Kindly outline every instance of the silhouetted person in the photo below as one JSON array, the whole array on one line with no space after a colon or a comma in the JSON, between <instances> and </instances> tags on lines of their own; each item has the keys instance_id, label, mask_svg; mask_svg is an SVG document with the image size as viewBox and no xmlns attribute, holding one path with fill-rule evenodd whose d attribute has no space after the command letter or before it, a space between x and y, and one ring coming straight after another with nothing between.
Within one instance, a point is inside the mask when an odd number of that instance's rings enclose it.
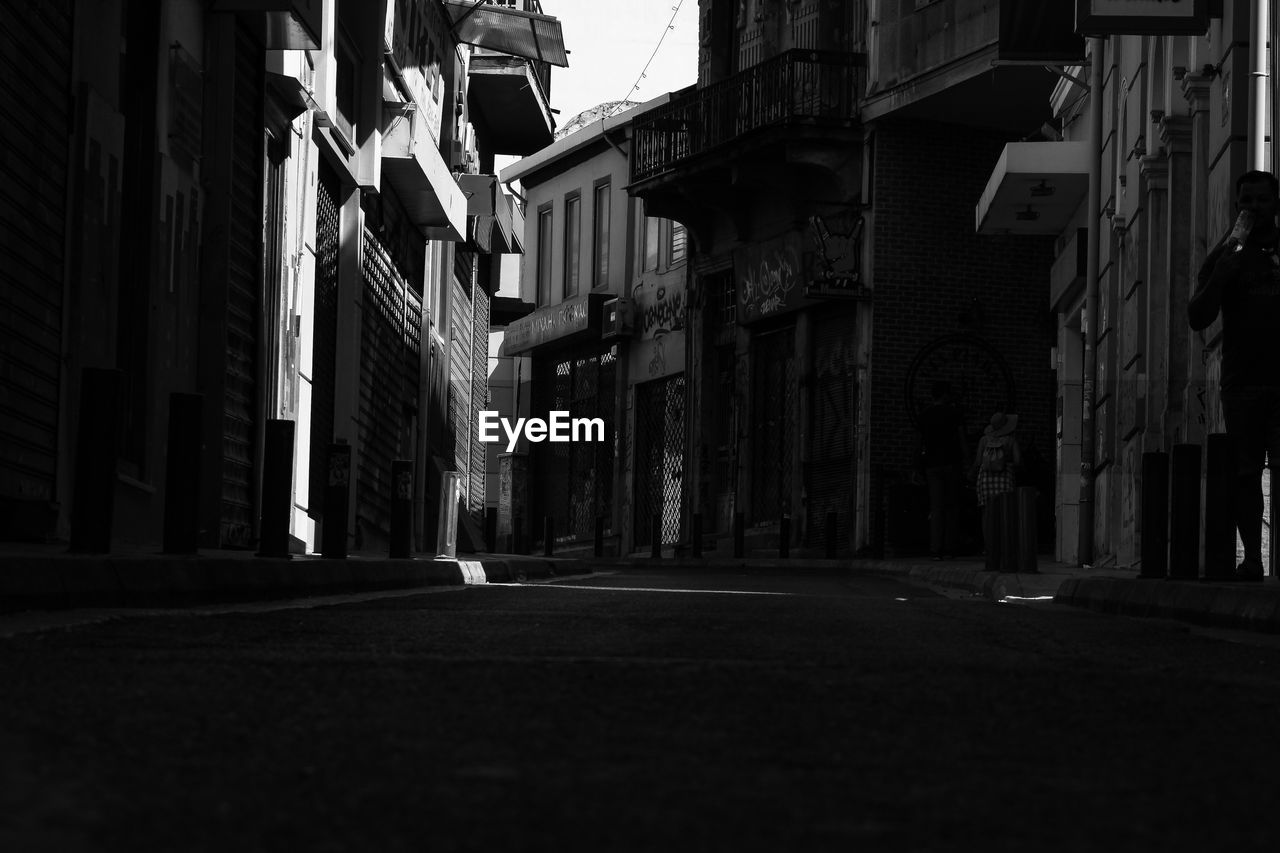
<instances>
[{"instance_id":1,"label":"silhouetted person","mask_svg":"<svg viewBox=\"0 0 1280 853\"><path fill-rule=\"evenodd\" d=\"M1018 419L1017 415L998 412L993 415L980 440L972 467L978 500L982 508L982 525L987 569L998 569L1000 562L1001 539L999 535L997 497L1004 494L1013 494L1016 488L1018 467L1021 463L1021 449L1014 433Z\"/></svg>"},{"instance_id":2,"label":"silhouetted person","mask_svg":"<svg viewBox=\"0 0 1280 853\"><path fill-rule=\"evenodd\" d=\"M932 402L920 415L921 444L920 463L924 470L928 486L930 514L930 552L934 560L952 559L957 552L960 536L960 498L966 452L962 413L954 402L949 382L935 381L931 389Z\"/></svg>"},{"instance_id":3,"label":"silhouetted person","mask_svg":"<svg viewBox=\"0 0 1280 853\"><path fill-rule=\"evenodd\" d=\"M1280 253L1276 250L1280 234L1275 221L1280 188L1274 175L1250 170L1236 180L1237 221L1230 235L1212 250L1199 271L1198 283L1187 308L1191 329L1203 330L1222 314L1221 402L1226 428L1236 451L1235 502L1236 523L1245 554L1233 577L1242 580L1262 580L1263 574L1261 547L1263 503L1261 472L1268 453L1273 463L1280 458L1280 346L1276 339L1280 326Z\"/></svg>"}]
</instances>

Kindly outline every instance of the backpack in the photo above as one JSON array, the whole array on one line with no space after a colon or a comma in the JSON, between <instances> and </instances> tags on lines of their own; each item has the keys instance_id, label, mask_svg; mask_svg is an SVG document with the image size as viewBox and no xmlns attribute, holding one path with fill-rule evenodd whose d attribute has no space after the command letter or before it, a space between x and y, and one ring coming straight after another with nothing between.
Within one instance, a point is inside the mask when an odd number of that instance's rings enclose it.
<instances>
[{"instance_id":1,"label":"backpack","mask_svg":"<svg viewBox=\"0 0 1280 853\"><path fill-rule=\"evenodd\" d=\"M984 447L981 469L988 472L1001 472L1005 471L1010 459L1009 436L1002 436L995 438L989 439Z\"/></svg>"}]
</instances>

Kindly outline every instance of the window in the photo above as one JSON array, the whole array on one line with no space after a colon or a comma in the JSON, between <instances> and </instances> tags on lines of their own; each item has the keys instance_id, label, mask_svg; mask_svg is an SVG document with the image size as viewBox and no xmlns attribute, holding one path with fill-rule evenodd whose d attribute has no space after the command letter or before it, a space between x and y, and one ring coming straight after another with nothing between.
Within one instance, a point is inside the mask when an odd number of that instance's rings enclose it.
<instances>
[{"instance_id":1,"label":"window","mask_svg":"<svg viewBox=\"0 0 1280 853\"><path fill-rule=\"evenodd\" d=\"M668 255L667 267L673 267L685 261L687 254L687 236L685 226L677 221L670 221L669 226Z\"/></svg>"},{"instance_id":2,"label":"window","mask_svg":"<svg viewBox=\"0 0 1280 853\"><path fill-rule=\"evenodd\" d=\"M645 216L642 220L642 244L644 248L643 252L641 272L656 271L658 267L660 219L653 217Z\"/></svg>"},{"instance_id":3,"label":"window","mask_svg":"<svg viewBox=\"0 0 1280 853\"><path fill-rule=\"evenodd\" d=\"M581 242L581 199L579 193L573 193L565 199L565 271L564 294L566 298L577 295L579 289Z\"/></svg>"},{"instance_id":4,"label":"window","mask_svg":"<svg viewBox=\"0 0 1280 853\"><path fill-rule=\"evenodd\" d=\"M552 238L552 207L549 203L538 208L538 248L537 271L537 304L541 306L550 304L550 291L553 247Z\"/></svg>"},{"instance_id":5,"label":"window","mask_svg":"<svg viewBox=\"0 0 1280 853\"><path fill-rule=\"evenodd\" d=\"M335 46L335 91L336 125L350 143L354 144L356 139L358 96L357 72L359 57L344 27L339 26Z\"/></svg>"},{"instance_id":6,"label":"window","mask_svg":"<svg viewBox=\"0 0 1280 853\"><path fill-rule=\"evenodd\" d=\"M595 289L608 286L609 264L610 206L611 196L609 182L606 180L596 185L594 191L593 257L594 261L593 279L592 284Z\"/></svg>"},{"instance_id":7,"label":"window","mask_svg":"<svg viewBox=\"0 0 1280 853\"><path fill-rule=\"evenodd\" d=\"M723 328L733 328L736 324L736 289L732 271L726 271L717 275L714 284L719 293L720 323Z\"/></svg>"}]
</instances>

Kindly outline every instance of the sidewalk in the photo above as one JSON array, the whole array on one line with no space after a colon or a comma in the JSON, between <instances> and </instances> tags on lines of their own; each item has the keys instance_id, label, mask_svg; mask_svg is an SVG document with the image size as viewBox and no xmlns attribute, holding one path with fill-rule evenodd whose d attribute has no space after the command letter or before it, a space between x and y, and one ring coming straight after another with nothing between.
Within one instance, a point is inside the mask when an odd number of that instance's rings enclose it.
<instances>
[{"instance_id":1,"label":"sidewalk","mask_svg":"<svg viewBox=\"0 0 1280 853\"><path fill-rule=\"evenodd\" d=\"M1280 582L1270 577L1261 582L1233 582L1139 578L1136 570L1114 569L1089 569L1057 563L1041 563L1038 574L1008 574L988 572L981 562L951 562L853 561L856 570L904 573L913 581L936 586L964 589L996 601L1051 599L1056 603L1117 615L1174 619L1212 627L1280 634Z\"/></svg>"},{"instance_id":2,"label":"sidewalk","mask_svg":"<svg viewBox=\"0 0 1280 853\"><path fill-rule=\"evenodd\" d=\"M302 554L289 559L263 558L246 551L207 551L187 556L164 555L152 550L95 555L69 554L65 546L0 545L0 611L96 606L129 607L177 606L218 601L257 600L378 590L529 581L590 574L595 570L673 569L695 571L739 571L837 574L868 573L898 576L915 583L964 591L995 601L1047 600L1106 613L1175 619L1211 626L1280 634L1280 581L1241 583L1140 579L1135 570L1089 569L1042 561L1038 573L989 573L979 559L933 562L923 558L885 559L840 559L708 556L696 559L688 557L547 557L483 553L444 559L426 554L409 559L392 559L377 554L355 554L343 561Z\"/></svg>"},{"instance_id":3,"label":"sidewalk","mask_svg":"<svg viewBox=\"0 0 1280 853\"><path fill-rule=\"evenodd\" d=\"M904 576L913 583L965 591L998 602L1041 600L1113 614L1176 619L1207 626L1280 634L1280 582L1273 578L1251 583L1141 579L1136 570L1108 568L1092 569L1041 560L1037 573L1003 573L987 571L981 558L936 562L926 558L827 560L806 558L778 559L711 557L699 560L687 558L663 559L660 564L668 567L802 571L839 571ZM656 562L641 558L595 561L597 565L642 565Z\"/></svg>"}]
</instances>

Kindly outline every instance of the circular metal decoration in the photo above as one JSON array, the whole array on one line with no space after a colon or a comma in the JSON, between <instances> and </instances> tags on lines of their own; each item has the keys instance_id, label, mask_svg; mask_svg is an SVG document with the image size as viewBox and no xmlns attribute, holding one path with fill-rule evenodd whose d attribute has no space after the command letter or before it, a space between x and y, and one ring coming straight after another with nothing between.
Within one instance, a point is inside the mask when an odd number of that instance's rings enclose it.
<instances>
[{"instance_id":1,"label":"circular metal decoration","mask_svg":"<svg viewBox=\"0 0 1280 853\"><path fill-rule=\"evenodd\" d=\"M905 402L912 425L918 427L920 413L932 402L931 389L934 382L941 380L950 383L955 402L964 415L965 429L971 434L978 433L994 412L1016 412L1016 388L1011 370L1002 355L982 337L969 334L951 334L936 339L923 347L913 360L908 370L905 387Z\"/></svg>"}]
</instances>

